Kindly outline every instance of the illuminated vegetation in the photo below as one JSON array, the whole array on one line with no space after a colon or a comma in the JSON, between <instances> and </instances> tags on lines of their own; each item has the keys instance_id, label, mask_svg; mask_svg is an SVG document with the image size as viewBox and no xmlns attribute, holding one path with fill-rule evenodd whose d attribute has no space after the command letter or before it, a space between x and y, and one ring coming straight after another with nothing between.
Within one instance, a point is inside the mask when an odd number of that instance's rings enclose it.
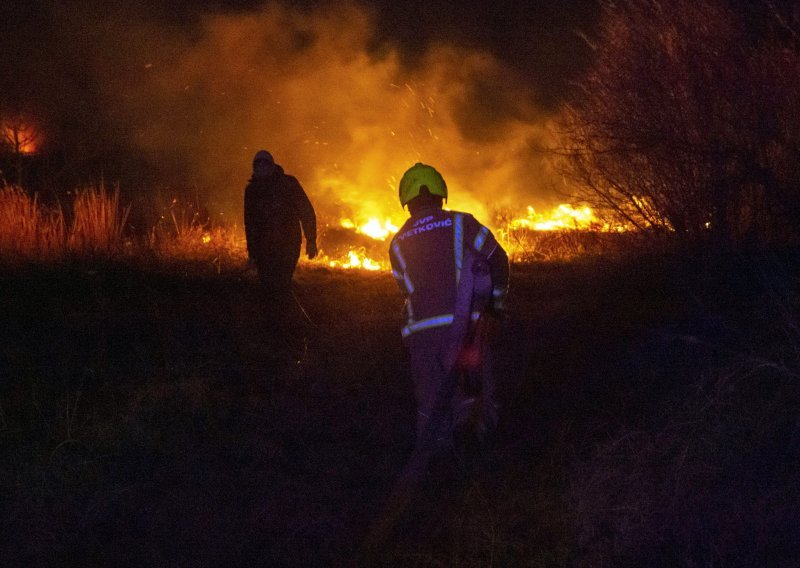
<instances>
[{"instance_id":1,"label":"illuminated vegetation","mask_svg":"<svg viewBox=\"0 0 800 568\"><path fill-rule=\"evenodd\" d=\"M595 207L613 211L636 226L693 243L711 242L723 248L788 244L800 240L796 222L800 208L800 131L796 128L800 102L800 21L783 16L772 3L732 4L723 0L694 1L630 0L623 2L604 2L598 37L593 39L594 65L581 81L579 96L563 107L563 170L582 190L581 195Z\"/></svg>"},{"instance_id":2,"label":"illuminated vegetation","mask_svg":"<svg viewBox=\"0 0 800 568\"><path fill-rule=\"evenodd\" d=\"M60 208L49 210L41 206L36 196L31 197L20 188L12 186L0 187L0 257L8 259L18 259L22 258L47 260L62 257L65 249L65 229L63 213Z\"/></svg>"},{"instance_id":3,"label":"illuminated vegetation","mask_svg":"<svg viewBox=\"0 0 800 568\"><path fill-rule=\"evenodd\" d=\"M122 209L119 200L119 189L115 188L113 194L107 194L104 183L98 186L83 188L75 192L75 197L72 204L72 219L67 240L67 249L71 252L81 254L98 254L111 255L119 251L122 244L123 232L130 209L130 205Z\"/></svg>"},{"instance_id":4,"label":"illuminated vegetation","mask_svg":"<svg viewBox=\"0 0 800 568\"><path fill-rule=\"evenodd\" d=\"M213 263L219 271L222 265L232 266L246 262L244 233L240 227L215 225L203 218L198 207L173 199L146 235L133 235L125 228L132 206L121 204L118 188L111 193L101 184L76 190L67 216L60 205L50 209L42 205L36 195L30 196L18 187L6 186L0 195L0 216L6 220L0 233L0 258L51 261L73 256L143 256L152 255L163 260L193 260ZM496 236L513 260L518 262L563 260L590 255L616 254L637 242L638 237L624 225L598 219L588 207L576 208L562 204L541 215L529 206L525 215L516 215L507 210L497 213L494 221ZM320 223L320 255L311 262L301 257L302 262L315 266L373 271L388 270L388 240L399 228L389 220L369 219L360 226L346 218Z\"/></svg>"}]
</instances>

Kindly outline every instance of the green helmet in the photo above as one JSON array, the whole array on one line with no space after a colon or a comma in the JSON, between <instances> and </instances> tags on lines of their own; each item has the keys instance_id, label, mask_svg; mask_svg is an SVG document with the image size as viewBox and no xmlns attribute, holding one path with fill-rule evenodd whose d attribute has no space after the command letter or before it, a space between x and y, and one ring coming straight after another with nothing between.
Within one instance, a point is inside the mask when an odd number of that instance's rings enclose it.
<instances>
[{"instance_id":1,"label":"green helmet","mask_svg":"<svg viewBox=\"0 0 800 568\"><path fill-rule=\"evenodd\" d=\"M417 163L404 173L399 185L399 198L402 206L405 207L410 201L418 196L422 187L426 186L431 195L439 196L447 200L447 186L441 174L433 167L421 163Z\"/></svg>"}]
</instances>

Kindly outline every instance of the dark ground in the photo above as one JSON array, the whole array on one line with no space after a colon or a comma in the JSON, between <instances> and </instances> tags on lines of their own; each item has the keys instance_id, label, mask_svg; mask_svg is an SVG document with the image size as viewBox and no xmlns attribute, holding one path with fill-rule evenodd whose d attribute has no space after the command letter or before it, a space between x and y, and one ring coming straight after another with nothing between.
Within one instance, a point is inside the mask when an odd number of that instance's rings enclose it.
<instances>
[{"instance_id":1,"label":"dark ground","mask_svg":"<svg viewBox=\"0 0 800 568\"><path fill-rule=\"evenodd\" d=\"M793 254L724 259L639 258L635 261L594 260L513 266L511 314L498 339L497 368L501 422L486 465L470 477L447 455L436 461L405 515L379 550L366 556L361 546L412 446L414 408L404 349L399 337L401 300L390 275L300 268L295 292L314 324L296 312L290 329L277 329L252 274L218 273L204 265L145 267L109 263L0 270L0 557L2 566L315 566L320 565L467 566L791 566L800 553L800 418L800 357L798 265Z\"/></svg>"}]
</instances>

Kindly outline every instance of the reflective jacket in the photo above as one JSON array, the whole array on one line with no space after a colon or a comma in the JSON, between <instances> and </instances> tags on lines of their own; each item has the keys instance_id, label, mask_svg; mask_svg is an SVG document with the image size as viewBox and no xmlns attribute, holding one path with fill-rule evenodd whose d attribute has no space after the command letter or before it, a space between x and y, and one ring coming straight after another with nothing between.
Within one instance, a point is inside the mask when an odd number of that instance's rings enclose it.
<instances>
[{"instance_id":1,"label":"reflective jacket","mask_svg":"<svg viewBox=\"0 0 800 568\"><path fill-rule=\"evenodd\" d=\"M272 256L299 255L301 242L301 225L307 241L316 243L316 219L314 209L296 177L285 174L282 168L276 165L273 174L265 178L252 178L244 190L244 222L249 256L255 259Z\"/></svg>"},{"instance_id":2,"label":"reflective jacket","mask_svg":"<svg viewBox=\"0 0 800 568\"><path fill-rule=\"evenodd\" d=\"M460 278L466 248L488 261L492 278L492 293L494 306L500 307L506 296L508 287L508 257L489 229L482 225L470 214L429 207L412 215L392 239L390 247L390 258L394 276L406 299L407 322L401 331L404 338L417 332L437 327L448 326L452 323L458 283Z\"/></svg>"}]
</instances>

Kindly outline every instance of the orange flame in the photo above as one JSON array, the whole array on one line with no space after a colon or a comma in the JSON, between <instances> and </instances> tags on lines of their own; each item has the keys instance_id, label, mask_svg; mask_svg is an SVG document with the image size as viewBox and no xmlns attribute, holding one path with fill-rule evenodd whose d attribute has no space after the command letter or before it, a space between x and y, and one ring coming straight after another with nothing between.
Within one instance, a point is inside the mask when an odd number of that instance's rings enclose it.
<instances>
[{"instance_id":1,"label":"orange flame","mask_svg":"<svg viewBox=\"0 0 800 568\"><path fill-rule=\"evenodd\" d=\"M621 232L631 229L627 226L601 219L592 208L585 206L575 206L564 203L556 206L546 212L540 213L532 206L528 206L524 213L490 225L498 238L512 257L521 254L524 258L527 246L536 247L536 242L524 237L525 234L544 233L593 232ZM398 224L390 218L364 215L361 217L367 220L358 224L352 219L358 216L357 212L352 216L339 219L339 226L352 232L354 235L347 253L338 258L323 257L318 260L333 268L374 270L389 270L388 251L383 254L373 247L366 247L372 252L367 252L364 246L357 246L355 234L363 235L381 242L388 241L399 229Z\"/></svg>"},{"instance_id":2,"label":"orange flame","mask_svg":"<svg viewBox=\"0 0 800 568\"><path fill-rule=\"evenodd\" d=\"M351 219L345 218L340 221L341 226L348 229L352 229L359 233L374 239L384 241L399 230L399 227L393 223L389 218L385 219L382 223L377 217L370 217L367 222L357 226Z\"/></svg>"},{"instance_id":3,"label":"orange flame","mask_svg":"<svg viewBox=\"0 0 800 568\"><path fill-rule=\"evenodd\" d=\"M363 249L350 249L345 258L338 260L328 260L328 266L333 268L356 269L362 269L370 271L389 270L386 263L374 260L367 256Z\"/></svg>"},{"instance_id":4,"label":"orange flame","mask_svg":"<svg viewBox=\"0 0 800 568\"><path fill-rule=\"evenodd\" d=\"M582 231L617 232L632 230L630 226L620 221L612 221L598 217L594 210L587 206L576 207L569 204L560 204L552 209L548 214L538 213L533 206L528 206L525 216L514 218L507 222L505 226L499 228L506 232L519 230L542 231L570 231L574 230Z\"/></svg>"},{"instance_id":5,"label":"orange flame","mask_svg":"<svg viewBox=\"0 0 800 568\"><path fill-rule=\"evenodd\" d=\"M572 230L596 230L600 228L601 224L590 207L586 206L578 208L568 204L561 204L551 210L549 214L538 214L533 206L527 206L527 216L511 220L507 228L512 230L517 229L527 229L539 231Z\"/></svg>"}]
</instances>

